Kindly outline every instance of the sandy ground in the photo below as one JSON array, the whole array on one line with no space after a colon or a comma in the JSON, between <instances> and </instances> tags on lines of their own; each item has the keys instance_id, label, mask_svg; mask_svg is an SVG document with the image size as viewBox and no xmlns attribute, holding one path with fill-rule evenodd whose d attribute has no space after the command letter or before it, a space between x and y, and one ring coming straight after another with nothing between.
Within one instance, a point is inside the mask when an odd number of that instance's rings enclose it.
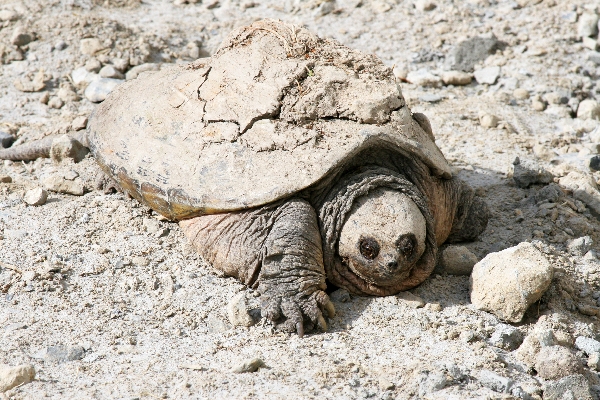
<instances>
[{"instance_id":1,"label":"sandy ground","mask_svg":"<svg viewBox=\"0 0 600 400\"><path fill-rule=\"evenodd\" d=\"M470 305L469 277L435 273L413 292L426 305L418 308L404 296L362 299L337 290L331 294L338 312L327 332L300 337L277 332L264 320L249 328L231 326L225 308L232 297L247 288L206 265L194 252L175 223L160 220L154 212L121 194L104 194L94 189L97 164L89 157L79 163L49 161L0 163L0 176L10 176L12 183L0 183L0 364L33 364L37 379L3 394L10 399L57 398L141 399L150 398L320 398L540 399L552 381L541 378L532 360L493 345L489 339L502 325L499 319ZM556 275L550 288L516 327L523 335L551 329L555 342L573 351L592 396L597 398L600 380L595 368L587 366L588 356L572 345L579 335L599 339L598 317L580 311L598 306L600 264L595 256L600 226L595 209L566 191L562 202L546 207L540 197L541 184L522 189L511 178L514 157L534 159L554 174L556 180L576 170L596 181L600 175L588 169L588 159L598 152L597 121L575 118L578 101L598 96L597 69L592 53L578 37L578 21L597 10L582 1L409 1L205 1L189 4L163 1L29 0L16 2L0 1L0 130L15 136L18 144L49 135L71 133L73 119L88 115L96 106L84 96L85 82L76 85L71 74L76 68L118 64L125 59L124 73L139 64L187 62L212 53L230 29L267 17L305 25L316 33L377 56L394 69L411 110L428 114L439 146L460 177L476 187L493 211L489 226L479 240L465 245L479 257L533 239L551 258ZM439 78L449 65L449 54L463 39L494 36L506 46L475 65L475 70L499 65L500 75L494 84L443 85ZM47 203L36 208L23 203L24 193L57 173L85 190L82 196L51 192ZM586 256L569 254L565 247L570 240L587 235L596 242ZM256 372L239 374L230 371L241 363L258 357L266 364ZM33 82L41 70L44 84L40 91L22 92L14 80ZM92 55L82 53L81 39L98 38L103 49ZM422 69L438 79L418 84L408 82L411 73ZM512 388L486 381L486 370L510 380ZM19 47L12 45L16 28L34 39ZM486 113L499 119L496 127L483 127L479 119ZM516 94L518 88L527 90L529 99Z\"/></svg>"}]
</instances>

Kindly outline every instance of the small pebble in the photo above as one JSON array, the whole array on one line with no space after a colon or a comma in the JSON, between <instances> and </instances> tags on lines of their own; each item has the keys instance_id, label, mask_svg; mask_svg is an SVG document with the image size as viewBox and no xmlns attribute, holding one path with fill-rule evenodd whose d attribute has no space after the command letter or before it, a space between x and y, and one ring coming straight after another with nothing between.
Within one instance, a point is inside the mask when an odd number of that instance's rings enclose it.
<instances>
[{"instance_id":1,"label":"small pebble","mask_svg":"<svg viewBox=\"0 0 600 400\"><path fill-rule=\"evenodd\" d=\"M483 114L479 119L481 126L485 128L494 128L498 126L499 120L495 115L487 114Z\"/></svg>"},{"instance_id":2,"label":"small pebble","mask_svg":"<svg viewBox=\"0 0 600 400\"><path fill-rule=\"evenodd\" d=\"M483 68L474 72L474 76L476 81L480 84L486 84L491 85L495 84L499 77L501 69L497 66L493 67L489 67Z\"/></svg>"},{"instance_id":3,"label":"small pebble","mask_svg":"<svg viewBox=\"0 0 600 400\"><path fill-rule=\"evenodd\" d=\"M14 136L8 133L1 131L0 132L0 147L3 148L7 148L11 146L15 140Z\"/></svg>"},{"instance_id":4,"label":"small pebble","mask_svg":"<svg viewBox=\"0 0 600 400\"><path fill-rule=\"evenodd\" d=\"M0 183L12 183L12 178L8 175L4 175L0 174Z\"/></svg>"},{"instance_id":5,"label":"small pebble","mask_svg":"<svg viewBox=\"0 0 600 400\"><path fill-rule=\"evenodd\" d=\"M412 71L407 74L406 79L409 82L416 85L424 87L439 87L441 84L441 79L437 76L433 75L429 70L421 69L416 71Z\"/></svg>"},{"instance_id":6,"label":"small pebble","mask_svg":"<svg viewBox=\"0 0 600 400\"><path fill-rule=\"evenodd\" d=\"M99 75L104 78L124 79L125 77L122 72L121 72L111 65L106 65L100 70Z\"/></svg>"},{"instance_id":7,"label":"small pebble","mask_svg":"<svg viewBox=\"0 0 600 400\"><path fill-rule=\"evenodd\" d=\"M535 368L541 378L549 380L555 380L581 372L580 360L568 349L562 346L546 346L541 348L536 358Z\"/></svg>"},{"instance_id":8,"label":"small pebble","mask_svg":"<svg viewBox=\"0 0 600 400\"><path fill-rule=\"evenodd\" d=\"M66 42L62 40L59 40L54 46L55 49L60 51L64 50L67 46Z\"/></svg>"},{"instance_id":9,"label":"small pebble","mask_svg":"<svg viewBox=\"0 0 600 400\"><path fill-rule=\"evenodd\" d=\"M254 321L248 310L248 306L246 298L246 292L242 291L232 298L227 307L228 319L232 326L242 326L249 327L254 325Z\"/></svg>"},{"instance_id":10,"label":"small pebble","mask_svg":"<svg viewBox=\"0 0 600 400\"><path fill-rule=\"evenodd\" d=\"M259 358L255 358L253 359L247 360L233 368L231 372L236 373L248 373L255 372L260 368L265 366L264 362L260 359Z\"/></svg>"},{"instance_id":11,"label":"small pebble","mask_svg":"<svg viewBox=\"0 0 600 400\"><path fill-rule=\"evenodd\" d=\"M409 292L399 292L395 297L400 300L405 304L412 308L420 308L424 306L425 304L423 300L420 297Z\"/></svg>"},{"instance_id":12,"label":"small pebble","mask_svg":"<svg viewBox=\"0 0 600 400\"><path fill-rule=\"evenodd\" d=\"M598 32L598 26L599 17L594 13L583 13L579 18L578 28L577 29L577 33L580 38L589 37L595 36Z\"/></svg>"},{"instance_id":13,"label":"small pebble","mask_svg":"<svg viewBox=\"0 0 600 400\"><path fill-rule=\"evenodd\" d=\"M582 39L582 43L584 47L593 51L599 50L598 49L598 43L596 39L591 37L583 37Z\"/></svg>"},{"instance_id":14,"label":"small pebble","mask_svg":"<svg viewBox=\"0 0 600 400\"><path fill-rule=\"evenodd\" d=\"M473 76L472 74L460 71L446 71L442 73L442 81L447 85L462 86L470 84L472 82Z\"/></svg>"},{"instance_id":15,"label":"small pebble","mask_svg":"<svg viewBox=\"0 0 600 400\"><path fill-rule=\"evenodd\" d=\"M525 89L521 88L518 88L513 91L513 97L518 100L524 100L529 98L530 96L529 91Z\"/></svg>"},{"instance_id":16,"label":"small pebble","mask_svg":"<svg viewBox=\"0 0 600 400\"><path fill-rule=\"evenodd\" d=\"M593 239L589 236L586 236L575 239L568 243L567 247L570 254L578 256L582 256L588 252L593 244Z\"/></svg>"},{"instance_id":17,"label":"small pebble","mask_svg":"<svg viewBox=\"0 0 600 400\"><path fill-rule=\"evenodd\" d=\"M13 45L18 46L23 46L28 44L34 40L35 40L35 38L33 34L28 32L22 27L17 27L13 32L13 33L10 40Z\"/></svg>"},{"instance_id":18,"label":"small pebble","mask_svg":"<svg viewBox=\"0 0 600 400\"><path fill-rule=\"evenodd\" d=\"M522 343L524 338L522 332L517 328L510 325L504 324L499 324L495 326L495 329L489 341L493 346L501 348L510 351L517 349Z\"/></svg>"},{"instance_id":19,"label":"small pebble","mask_svg":"<svg viewBox=\"0 0 600 400\"><path fill-rule=\"evenodd\" d=\"M119 79L105 78L101 78L91 82L85 90L84 94L87 99L92 102L98 103L104 101L109 94L120 84L124 81Z\"/></svg>"},{"instance_id":20,"label":"small pebble","mask_svg":"<svg viewBox=\"0 0 600 400\"><path fill-rule=\"evenodd\" d=\"M95 38L84 38L86 39L81 39L80 44L80 52L87 55L94 55L105 48L99 39Z\"/></svg>"},{"instance_id":21,"label":"small pebble","mask_svg":"<svg viewBox=\"0 0 600 400\"><path fill-rule=\"evenodd\" d=\"M63 107L64 103L59 97L53 97L49 100L48 105L49 107L53 109L59 109Z\"/></svg>"},{"instance_id":22,"label":"small pebble","mask_svg":"<svg viewBox=\"0 0 600 400\"><path fill-rule=\"evenodd\" d=\"M27 191L23 199L26 204L33 206L37 206L42 205L46 203L48 194L47 191L41 188L36 188Z\"/></svg>"},{"instance_id":23,"label":"small pebble","mask_svg":"<svg viewBox=\"0 0 600 400\"><path fill-rule=\"evenodd\" d=\"M54 192L75 195L80 196L84 194L85 187L81 179L76 179L75 181L71 181L66 179L61 175L55 173L47 176L41 179L42 183L46 189Z\"/></svg>"},{"instance_id":24,"label":"small pebble","mask_svg":"<svg viewBox=\"0 0 600 400\"><path fill-rule=\"evenodd\" d=\"M79 100L79 96L77 94L72 88L70 85L68 86L64 86L59 89L57 93L58 98L62 100L65 103Z\"/></svg>"},{"instance_id":25,"label":"small pebble","mask_svg":"<svg viewBox=\"0 0 600 400\"><path fill-rule=\"evenodd\" d=\"M479 374L478 379L481 384L486 387L496 392L501 393L508 393L513 385L514 385L514 381L508 378L503 377L491 371L487 370L482 370Z\"/></svg>"},{"instance_id":26,"label":"small pebble","mask_svg":"<svg viewBox=\"0 0 600 400\"><path fill-rule=\"evenodd\" d=\"M87 127L88 119L86 116L78 116L73 120L71 124L71 128L76 131L82 130L86 128Z\"/></svg>"},{"instance_id":27,"label":"small pebble","mask_svg":"<svg viewBox=\"0 0 600 400\"><path fill-rule=\"evenodd\" d=\"M600 120L600 104L595 100L587 99L580 102L577 111L577 118L582 119L591 119Z\"/></svg>"},{"instance_id":28,"label":"small pebble","mask_svg":"<svg viewBox=\"0 0 600 400\"><path fill-rule=\"evenodd\" d=\"M588 367L595 371L600 371L600 352L596 352L589 354L589 356L587 362Z\"/></svg>"},{"instance_id":29,"label":"small pebble","mask_svg":"<svg viewBox=\"0 0 600 400\"><path fill-rule=\"evenodd\" d=\"M0 364L0 396L7 391L13 388L30 382L34 380L36 375L35 368L31 365L26 364L12 367L8 365Z\"/></svg>"},{"instance_id":30,"label":"small pebble","mask_svg":"<svg viewBox=\"0 0 600 400\"><path fill-rule=\"evenodd\" d=\"M63 363L63 362L79 360L83 358L85 354L85 350L81 345L72 346L58 345L56 346L50 346L41 350L41 351L34 355L34 358L42 359L47 362L58 363Z\"/></svg>"},{"instance_id":31,"label":"small pebble","mask_svg":"<svg viewBox=\"0 0 600 400\"><path fill-rule=\"evenodd\" d=\"M111 62L114 67L115 68L119 71L123 73L129 66L129 61L121 58L113 58Z\"/></svg>"},{"instance_id":32,"label":"small pebble","mask_svg":"<svg viewBox=\"0 0 600 400\"><path fill-rule=\"evenodd\" d=\"M597 341L591 338L586 337L582 336L578 336L575 341L575 347L581 350L587 354L600 353L600 342Z\"/></svg>"},{"instance_id":33,"label":"small pebble","mask_svg":"<svg viewBox=\"0 0 600 400\"><path fill-rule=\"evenodd\" d=\"M0 10L0 21L14 21L19 19L20 15L16 12L12 10Z\"/></svg>"},{"instance_id":34,"label":"small pebble","mask_svg":"<svg viewBox=\"0 0 600 400\"><path fill-rule=\"evenodd\" d=\"M546 109L546 103L540 100L533 100L532 103L532 108L536 111L542 112L543 111Z\"/></svg>"},{"instance_id":35,"label":"small pebble","mask_svg":"<svg viewBox=\"0 0 600 400\"><path fill-rule=\"evenodd\" d=\"M93 59L88 60L86 64L85 63L85 68L88 72L97 73L99 72L102 67L102 66L101 62L97 59L95 58L91 58Z\"/></svg>"},{"instance_id":36,"label":"small pebble","mask_svg":"<svg viewBox=\"0 0 600 400\"><path fill-rule=\"evenodd\" d=\"M440 272L444 272L453 275L470 275L474 266L478 261L477 257L469 250L466 247L458 245L449 245L442 249L441 254L439 258L438 265Z\"/></svg>"}]
</instances>

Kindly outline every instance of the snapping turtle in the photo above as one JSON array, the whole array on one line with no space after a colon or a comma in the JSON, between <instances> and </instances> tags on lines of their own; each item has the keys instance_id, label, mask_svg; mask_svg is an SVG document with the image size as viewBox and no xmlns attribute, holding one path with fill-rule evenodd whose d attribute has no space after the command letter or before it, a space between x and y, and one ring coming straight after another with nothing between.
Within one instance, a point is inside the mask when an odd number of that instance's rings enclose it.
<instances>
[{"instance_id":1,"label":"snapping turtle","mask_svg":"<svg viewBox=\"0 0 600 400\"><path fill-rule=\"evenodd\" d=\"M100 166L124 191L168 218L176 221L206 261L262 293L262 315L278 323L279 328L300 333L317 325L326 330L324 314L332 318L335 311L326 293L326 281L361 295L391 295L417 286L429 276L435 265L437 250L441 243L475 239L486 227L488 216L487 206L466 183L452 177L450 167L435 143L427 117L410 111L392 73L379 59L350 49L334 41L320 38L301 27L266 19L232 32L212 57L150 73L120 85L95 111L87 127L87 144Z\"/></svg>"}]
</instances>

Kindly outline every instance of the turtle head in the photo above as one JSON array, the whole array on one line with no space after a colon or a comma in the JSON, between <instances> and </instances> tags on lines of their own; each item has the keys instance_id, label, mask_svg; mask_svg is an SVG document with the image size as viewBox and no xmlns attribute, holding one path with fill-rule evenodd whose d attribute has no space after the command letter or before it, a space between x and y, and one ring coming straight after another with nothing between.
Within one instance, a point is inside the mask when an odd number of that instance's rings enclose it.
<instances>
[{"instance_id":1,"label":"turtle head","mask_svg":"<svg viewBox=\"0 0 600 400\"><path fill-rule=\"evenodd\" d=\"M380 188L356 199L349 214L342 228L339 241L338 254L349 269L366 281L381 286L389 286L397 284L408 278L413 268L420 259L426 248L426 220L415 203L406 195L396 190Z\"/></svg>"}]
</instances>

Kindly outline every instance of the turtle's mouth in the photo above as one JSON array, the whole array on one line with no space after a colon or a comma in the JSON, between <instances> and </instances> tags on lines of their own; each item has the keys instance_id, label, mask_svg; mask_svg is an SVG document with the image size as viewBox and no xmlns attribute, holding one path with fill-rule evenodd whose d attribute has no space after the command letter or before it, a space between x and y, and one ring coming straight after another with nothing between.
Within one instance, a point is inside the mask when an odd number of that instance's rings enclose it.
<instances>
[{"instance_id":1,"label":"turtle's mouth","mask_svg":"<svg viewBox=\"0 0 600 400\"><path fill-rule=\"evenodd\" d=\"M358 251L347 256L341 256L341 264L367 282L380 286L394 286L408 278L423 252L424 244L420 244L414 233L405 233L396 240L393 246L381 246L376 239L369 237L361 237L358 243Z\"/></svg>"}]
</instances>

